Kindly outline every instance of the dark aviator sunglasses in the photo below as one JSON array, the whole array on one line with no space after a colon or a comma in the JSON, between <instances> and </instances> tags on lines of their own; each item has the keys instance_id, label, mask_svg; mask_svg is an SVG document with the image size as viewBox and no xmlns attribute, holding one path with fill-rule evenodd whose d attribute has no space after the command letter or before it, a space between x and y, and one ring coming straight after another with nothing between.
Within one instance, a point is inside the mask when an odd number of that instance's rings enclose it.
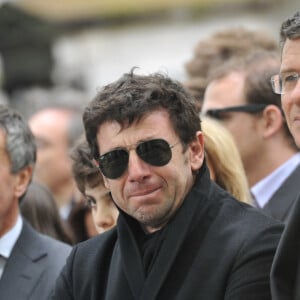
<instances>
[{"instance_id":1,"label":"dark aviator sunglasses","mask_svg":"<svg viewBox=\"0 0 300 300\"><path fill-rule=\"evenodd\" d=\"M135 150L139 157L145 162L153 166L162 166L166 165L170 161L172 157L172 153L171 149L180 142L171 145L166 141L162 139L154 139L146 141L136 144ZM128 166L129 158L129 148L119 148L108 152L102 155L98 158L99 166L101 171L104 176L110 179L116 179L122 176L126 170Z\"/></svg>"}]
</instances>

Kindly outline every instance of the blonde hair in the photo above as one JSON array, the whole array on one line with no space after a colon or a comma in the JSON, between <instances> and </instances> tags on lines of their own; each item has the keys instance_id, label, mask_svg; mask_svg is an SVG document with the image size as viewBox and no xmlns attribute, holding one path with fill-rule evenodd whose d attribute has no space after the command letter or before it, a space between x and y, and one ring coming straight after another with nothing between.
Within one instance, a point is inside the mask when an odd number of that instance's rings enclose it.
<instances>
[{"instance_id":1,"label":"blonde hair","mask_svg":"<svg viewBox=\"0 0 300 300\"><path fill-rule=\"evenodd\" d=\"M247 178L244 169L241 158L234 140L230 132L219 122L208 117L203 117L201 124L202 130L204 137L204 141L206 156L206 160L211 173L215 175L214 181L220 186L242 202L252 204Z\"/></svg>"}]
</instances>

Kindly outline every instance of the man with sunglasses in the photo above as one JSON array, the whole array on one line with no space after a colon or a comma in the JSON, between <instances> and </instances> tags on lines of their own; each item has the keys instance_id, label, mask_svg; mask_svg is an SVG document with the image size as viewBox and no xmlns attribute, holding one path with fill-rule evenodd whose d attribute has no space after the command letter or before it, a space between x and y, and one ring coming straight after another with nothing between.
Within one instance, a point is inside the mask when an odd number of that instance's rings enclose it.
<instances>
[{"instance_id":1,"label":"man with sunglasses","mask_svg":"<svg viewBox=\"0 0 300 300\"><path fill-rule=\"evenodd\" d=\"M280 60L278 54L266 51L256 51L244 59L233 59L218 69L211 77L210 82L206 90L203 104L202 113L221 121L232 133L240 152L244 167L255 205L269 215L284 222L286 222L297 197L299 188L300 166L300 155L286 124L281 108L280 95L276 95L272 92L272 88L269 77L279 72Z\"/></svg>"},{"instance_id":2,"label":"man with sunglasses","mask_svg":"<svg viewBox=\"0 0 300 300\"><path fill-rule=\"evenodd\" d=\"M282 229L282 224L260 213L254 208L238 201L211 181L205 161L203 136L194 100L180 84L161 74L137 75L132 72L104 87L86 109L83 117L87 139L105 182L119 211L117 226L111 230L76 246L58 280L52 299L93 299L126 300L207 299L211 300L270 299L269 273L272 260Z\"/></svg>"},{"instance_id":3,"label":"man with sunglasses","mask_svg":"<svg viewBox=\"0 0 300 300\"><path fill-rule=\"evenodd\" d=\"M300 92L299 73L300 75L300 10L292 16L288 18L282 23L280 33L281 61L280 72L271 78L274 93L281 95L282 106L290 130L295 140L296 144L300 147ZM272 299L277 300L287 299L292 300L300 299L300 241L299 237L300 231L300 197L298 197L281 239L274 261L271 274L271 279Z\"/></svg>"}]
</instances>

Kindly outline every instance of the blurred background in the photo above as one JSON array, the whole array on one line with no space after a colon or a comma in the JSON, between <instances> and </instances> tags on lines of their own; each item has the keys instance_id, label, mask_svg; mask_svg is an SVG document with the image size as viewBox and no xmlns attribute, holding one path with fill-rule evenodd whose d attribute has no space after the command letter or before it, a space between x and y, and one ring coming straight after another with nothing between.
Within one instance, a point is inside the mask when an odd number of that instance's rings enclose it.
<instances>
[{"instance_id":1,"label":"blurred background","mask_svg":"<svg viewBox=\"0 0 300 300\"><path fill-rule=\"evenodd\" d=\"M138 72L145 73L161 71L182 82L186 77L184 65L193 55L194 48L199 41L216 31L235 26L257 29L261 28L278 40L279 29L283 20L299 9L299 0L144 0L42 0L17 0L13 1L0 1L0 75L1 89L0 100L7 101L27 115L37 106L52 99L74 102L76 98L78 105L85 105L95 94L99 87L118 78L134 66L140 67Z\"/></svg>"}]
</instances>

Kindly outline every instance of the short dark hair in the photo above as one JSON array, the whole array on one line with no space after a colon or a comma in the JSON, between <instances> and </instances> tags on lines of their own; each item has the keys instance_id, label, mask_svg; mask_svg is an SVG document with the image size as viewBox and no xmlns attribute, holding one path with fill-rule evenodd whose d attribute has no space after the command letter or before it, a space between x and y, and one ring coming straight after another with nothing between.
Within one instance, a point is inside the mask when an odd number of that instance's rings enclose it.
<instances>
[{"instance_id":1,"label":"short dark hair","mask_svg":"<svg viewBox=\"0 0 300 300\"><path fill-rule=\"evenodd\" d=\"M195 106L195 100L192 95L187 92L180 83L160 73L156 73L149 75L136 75L133 68L130 73L123 75L119 80L107 85L99 91L95 98L84 111L83 118L86 134L86 138L91 148L94 159L99 157L99 153L96 136L99 126L104 122L113 120L126 127L135 121L139 121L143 116L150 112L160 109L166 110L169 114L172 125L184 145L186 145L196 138L196 131L200 130L200 119Z\"/></svg>"},{"instance_id":2,"label":"short dark hair","mask_svg":"<svg viewBox=\"0 0 300 300\"><path fill-rule=\"evenodd\" d=\"M73 162L72 169L75 181L78 188L81 193L85 194L86 185L92 188L100 184L104 185L103 178L101 173L98 167L93 163L93 159L90 148L87 142L83 136L77 142L74 147L71 151L71 158Z\"/></svg>"},{"instance_id":3,"label":"short dark hair","mask_svg":"<svg viewBox=\"0 0 300 300\"><path fill-rule=\"evenodd\" d=\"M280 44L281 52L283 48L287 39L293 39L300 38L300 11L297 11L295 14L285 20L282 24L280 30Z\"/></svg>"}]
</instances>

